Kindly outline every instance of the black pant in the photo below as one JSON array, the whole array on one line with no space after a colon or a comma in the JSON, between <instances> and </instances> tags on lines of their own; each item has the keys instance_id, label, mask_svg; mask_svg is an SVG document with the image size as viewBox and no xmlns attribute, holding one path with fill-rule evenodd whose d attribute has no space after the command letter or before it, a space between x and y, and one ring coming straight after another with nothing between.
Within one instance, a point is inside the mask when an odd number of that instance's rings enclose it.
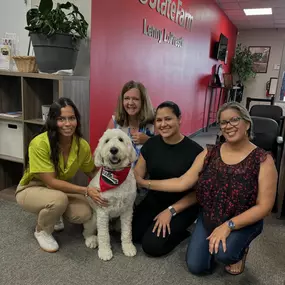
<instances>
[{"instance_id":1,"label":"black pant","mask_svg":"<svg viewBox=\"0 0 285 285\"><path fill-rule=\"evenodd\" d=\"M153 220L158 214L167 208L171 204L167 205L156 202L150 192L145 199L136 207L134 211L133 224L133 241L142 244L142 248L145 253L151 256L156 257L162 256L167 254L171 251L182 241L190 235L187 229L197 218L199 210L199 206L197 205L192 206L180 213L173 217L170 223L171 232L170 236L167 232L165 238L162 237L162 233L158 238L156 234L152 232L155 223Z\"/></svg>"}]
</instances>

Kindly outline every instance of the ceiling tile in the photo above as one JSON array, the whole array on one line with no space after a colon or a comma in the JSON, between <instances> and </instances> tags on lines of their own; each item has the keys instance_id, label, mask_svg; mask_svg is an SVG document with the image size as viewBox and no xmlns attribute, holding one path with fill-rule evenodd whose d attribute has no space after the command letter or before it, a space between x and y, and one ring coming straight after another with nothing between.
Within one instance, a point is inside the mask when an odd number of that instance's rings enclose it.
<instances>
[{"instance_id":1,"label":"ceiling tile","mask_svg":"<svg viewBox=\"0 0 285 285\"><path fill-rule=\"evenodd\" d=\"M240 7L238 3L221 3L220 6L223 10L227 10L240 9Z\"/></svg>"},{"instance_id":2,"label":"ceiling tile","mask_svg":"<svg viewBox=\"0 0 285 285\"><path fill-rule=\"evenodd\" d=\"M258 1L254 0L256 1L243 2L239 2L239 4L242 9L247 8L280 8L285 7L285 1L283 0L274 0L262 1Z\"/></svg>"},{"instance_id":3,"label":"ceiling tile","mask_svg":"<svg viewBox=\"0 0 285 285\"><path fill-rule=\"evenodd\" d=\"M249 23L246 21L233 21L234 24L239 27L242 26L247 26Z\"/></svg>"},{"instance_id":4,"label":"ceiling tile","mask_svg":"<svg viewBox=\"0 0 285 285\"><path fill-rule=\"evenodd\" d=\"M260 8L267 8L269 7L268 4L262 3L264 2L251 1L249 2L240 2L239 5L241 8L242 9Z\"/></svg>"},{"instance_id":5,"label":"ceiling tile","mask_svg":"<svg viewBox=\"0 0 285 285\"><path fill-rule=\"evenodd\" d=\"M282 24L275 24L274 27L277 28L285 28L285 24L281 25Z\"/></svg>"},{"instance_id":6,"label":"ceiling tile","mask_svg":"<svg viewBox=\"0 0 285 285\"><path fill-rule=\"evenodd\" d=\"M280 8L285 7L285 1L283 0L271 0L269 1L265 1L271 6L269 7L276 8Z\"/></svg>"},{"instance_id":7,"label":"ceiling tile","mask_svg":"<svg viewBox=\"0 0 285 285\"><path fill-rule=\"evenodd\" d=\"M254 28L274 28L274 24L273 22L271 23L255 22L250 22L250 26Z\"/></svg>"},{"instance_id":8,"label":"ceiling tile","mask_svg":"<svg viewBox=\"0 0 285 285\"><path fill-rule=\"evenodd\" d=\"M275 17L277 15L283 15L285 18L285 8L273 8L273 16Z\"/></svg>"},{"instance_id":9,"label":"ceiling tile","mask_svg":"<svg viewBox=\"0 0 285 285\"><path fill-rule=\"evenodd\" d=\"M285 0L216 0L220 7L226 14L233 23L240 29L263 28L271 28L278 27L282 28L285 24ZM245 14L243 10L245 8L267 8L272 7L273 11L273 15L247 16Z\"/></svg>"},{"instance_id":10,"label":"ceiling tile","mask_svg":"<svg viewBox=\"0 0 285 285\"><path fill-rule=\"evenodd\" d=\"M231 16L230 20L231 18L231 21L235 22L238 21L240 22L247 21L247 18L245 17L235 16Z\"/></svg>"},{"instance_id":11,"label":"ceiling tile","mask_svg":"<svg viewBox=\"0 0 285 285\"><path fill-rule=\"evenodd\" d=\"M229 16L245 16L245 15L244 11L239 9L240 10L225 10L225 13Z\"/></svg>"},{"instance_id":12,"label":"ceiling tile","mask_svg":"<svg viewBox=\"0 0 285 285\"><path fill-rule=\"evenodd\" d=\"M274 17L272 18L277 19L281 19L281 20L285 18L285 14L280 14L278 15L274 15Z\"/></svg>"},{"instance_id":13,"label":"ceiling tile","mask_svg":"<svg viewBox=\"0 0 285 285\"><path fill-rule=\"evenodd\" d=\"M279 24L285 24L285 19L280 20L276 19L274 19L274 23Z\"/></svg>"},{"instance_id":14,"label":"ceiling tile","mask_svg":"<svg viewBox=\"0 0 285 285\"><path fill-rule=\"evenodd\" d=\"M247 18L251 21L259 21L270 22L274 20L272 19L274 19L272 15L257 15L253 16L247 16Z\"/></svg>"}]
</instances>

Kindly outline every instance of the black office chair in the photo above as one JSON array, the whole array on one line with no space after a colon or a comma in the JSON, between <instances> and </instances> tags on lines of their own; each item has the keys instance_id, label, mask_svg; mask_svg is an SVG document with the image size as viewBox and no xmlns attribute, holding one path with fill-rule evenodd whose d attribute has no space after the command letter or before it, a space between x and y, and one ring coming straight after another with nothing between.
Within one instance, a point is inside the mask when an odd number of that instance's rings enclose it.
<instances>
[{"instance_id":1,"label":"black office chair","mask_svg":"<svg viewBox=\"0 0 285 285\"><path fill-rule=\"evenodd\" d=\"M279 173L282 152L283 142L283 137L279 136L279 127L276 121L272 119L260 117L252 116L254 137L252 140L253 143L261 148L271 152L275 160L277 170L278 170Z\"/></svg>"},{"instance_id":2,"label":"black office chair","mask_svg":"<svg viewBox=\"0 0 285 285\"><path fill-rule=\"evenodd\" d=\"M268 118L258 117L252 116L254 137L252 141L255 145L259 146L259 147L271 152L275 161L277 171L279 177L282 154L283 144L283 137L279 136L279 127L276 121L272 119ZM274 207L272 212L277 212L277 194L276 199ZM278 191L278 184L277 186L277 193Z\"/></svg>"},{"instance_id":3,"label":"black office chair","mask_svg":"<svg viewBox=\"0 0 285 285\"><path fill-rule=\"evenodd\" d=\"M270 118L274 120L278 123L279 129L279 135L282 135L283 126L284 122L283 110L280 106L274 105L254 105L250 110L250 114L251 116L260 117Z\"/></svg>"}]
</instances>

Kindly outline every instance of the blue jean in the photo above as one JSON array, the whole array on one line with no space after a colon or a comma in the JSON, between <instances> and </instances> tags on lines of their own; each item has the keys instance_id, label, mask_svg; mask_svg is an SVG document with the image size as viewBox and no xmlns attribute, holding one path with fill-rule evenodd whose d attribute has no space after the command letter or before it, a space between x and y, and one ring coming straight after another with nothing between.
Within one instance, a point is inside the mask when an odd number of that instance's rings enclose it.
<instances>
[{"instance_id":1,"label":"blue jean","mask_svg":"<svg viewBox=\"0 0 285 285\"><path fill-rule=\"evenodd\" d=\"M245 250L249 245L252 241L255 238L262 232L263 226L263 220L256 222L256 223L235 231L231 232L226 241L226 245L227 249L225 253L223 250L222 245L220 242L218 253L211 255L209 252L209 241L207 240L208 234L203 224L202 219L202 215L200 214L197 221L193 234L189 242L187 251L186 260L188 268L191 273L196 275L208 273L211 273L212 265L215 260L226 265L234 264L241 260L244 254Z\"/></svg>"}]
</instances>

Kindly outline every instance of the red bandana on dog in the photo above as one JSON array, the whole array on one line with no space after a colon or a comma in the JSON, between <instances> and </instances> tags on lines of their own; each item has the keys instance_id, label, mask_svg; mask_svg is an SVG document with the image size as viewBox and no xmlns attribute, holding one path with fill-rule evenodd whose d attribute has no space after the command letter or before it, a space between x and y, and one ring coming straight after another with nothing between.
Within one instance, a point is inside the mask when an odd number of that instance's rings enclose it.
<instances>
[{"instance_id":1,"label":"red bandana on dog","mask_svg":"<svg viewBox=\"0 0 285 285\"><path fill-rule=\"evenodd\" d=\"M117 187L123 183L126 179L128 175L131 168L132 167L128 167L121 170L115 171L104 168L101 169L100 182L99 180L100 187L100 191L103 192L113 189Z\"/></svg>"}]
</instances>

